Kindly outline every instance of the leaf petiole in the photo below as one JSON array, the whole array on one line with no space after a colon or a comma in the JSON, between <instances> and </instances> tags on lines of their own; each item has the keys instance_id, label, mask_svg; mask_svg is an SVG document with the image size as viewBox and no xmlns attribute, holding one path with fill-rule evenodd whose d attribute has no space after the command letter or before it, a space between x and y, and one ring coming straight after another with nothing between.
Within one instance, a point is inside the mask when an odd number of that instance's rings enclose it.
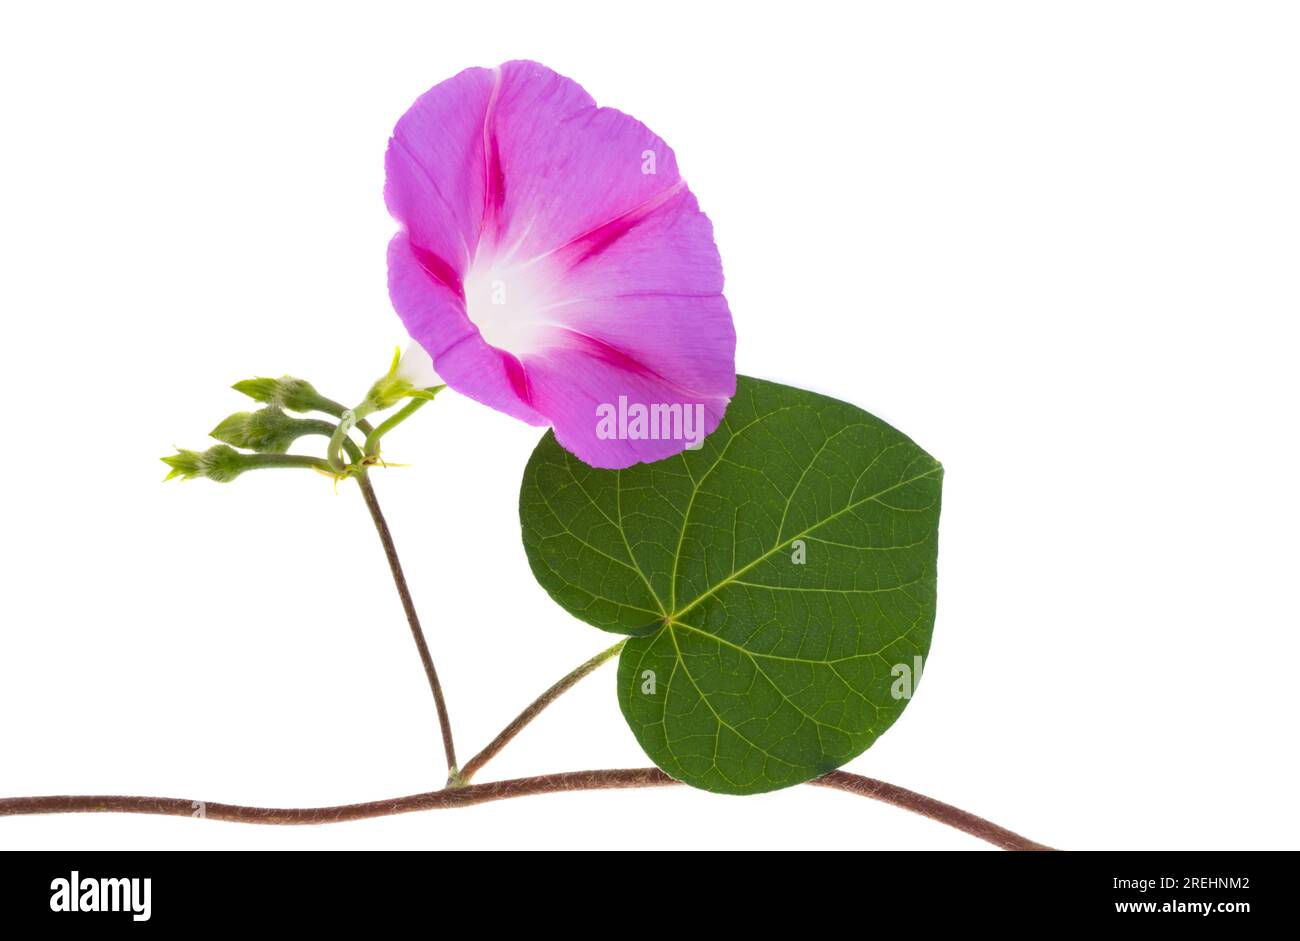
<instances>
[{"instance_id":1,"label":"leaf petiole","mask_svg":"<svg viewBox=\"0 0 1300 941\"><path fill-rule=\"evenodd\" d=\"M547 707L582 679L619 653L628 641L624 638L588 660L567 674L544 692L503 729L486 747L466 763L458 777L458 786L466 785L474 775Z\"/></svg>"}]
</instances>

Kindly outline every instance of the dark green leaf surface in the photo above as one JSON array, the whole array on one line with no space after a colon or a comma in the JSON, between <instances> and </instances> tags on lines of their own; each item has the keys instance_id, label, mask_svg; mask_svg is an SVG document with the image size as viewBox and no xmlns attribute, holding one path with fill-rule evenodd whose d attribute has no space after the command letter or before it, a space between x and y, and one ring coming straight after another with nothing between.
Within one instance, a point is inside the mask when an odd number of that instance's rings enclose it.
<instances>
[{"instance_id":1,"label":"dark green leaf surface","mask_svg":"<svg viewBox=\"0 0 1300 941\"><path fill-rule=\"evenodd\" d=\"M633 636L620 655L617 693L624 715L645 752L667 773L697 787L725 793L757 793L801 783L845 763L866 749L903 711L917 660L928 652L934 617L941 465L899 432L855 406L793 387L742 377L723 422L698 451L620 471L592 469L564 450L548 432L525 470L520 502L524 544L535 576L556 601L576 616L601 629Z\"/></svg>"}]
</instances>

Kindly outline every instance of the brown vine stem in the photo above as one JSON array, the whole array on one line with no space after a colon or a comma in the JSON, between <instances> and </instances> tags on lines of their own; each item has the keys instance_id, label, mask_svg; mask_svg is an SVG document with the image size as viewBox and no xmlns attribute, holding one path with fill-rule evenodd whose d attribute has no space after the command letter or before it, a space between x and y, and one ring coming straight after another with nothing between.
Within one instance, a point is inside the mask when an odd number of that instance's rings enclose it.
<instances>
[{"instance_id":1,"label":"brown vine stem","mask_svg":"<svg viewBox=\"0 0 1300 941\"><path fill-rule=\"evenodd\" d=\"M336 823L427 810L454 808L509 798L573 791L668 786L679 784L655 767L569 772L469 785L379 801L319 808L279 808L246 806L172 798L125 796L53 796L0 799L0 816L69 813L128 813L196 817L242 823L292 825ZM834 771L809 783L875 799L917 813L1007 850L1047 850L1051 848L955 807L895 785L843 771Z\"/></svg>"},{"instance_id":2,"label":"brown vine stem","mask_svg":"<svg viewBox=\"0 0 1300 941\"><path fill-rule=\"evenodd\" d=\"M450 781L458 781L458 772L453 738L448 711L440 681L409 590L390 530L378 502L367 472L363 470L356 478L380 539L414 640L434 699Z\"/></svg>"},{"instance_id":3,"label":"brown vine stem","mask_svg":"<svg viewBox=\"0 0 1300 941\"><path fill-rule=\"evenodd\" d=\"M811 785L831 788L878 800L908 810L959 830L1006 850L1053 850L1051 846L1034 841L959 808L902 787L872 778L837 770L810 781Z\"/></svg>"}]
</instances>

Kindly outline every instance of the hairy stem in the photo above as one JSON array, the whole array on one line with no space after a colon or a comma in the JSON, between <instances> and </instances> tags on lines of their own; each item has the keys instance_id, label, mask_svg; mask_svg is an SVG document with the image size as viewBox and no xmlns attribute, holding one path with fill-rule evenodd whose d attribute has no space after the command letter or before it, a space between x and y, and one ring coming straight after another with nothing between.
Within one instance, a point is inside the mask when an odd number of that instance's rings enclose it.
<instances>
[{"instance_id":1,"label":"hairy stem","mask_svg":"<svg viewBox=\"0 0 1300 941\"><path fill-rule=\"evenodd\" d=\"M573 670L553 685L536 699L494 738L492 742L470 760L459 773L461 781L466 783L528 724L548 706L579 681L620 652L626 642L625 638L591 658Z\"/></svg>"},{"instance_id":2,"label":"hairy stem","mask_svg":"<svg viewBox=\"0 0 1300 941\"><path fill-rule=\"evenodd\" d=\"M379 442L382 437L421 408L429 400L423 399L412 399L401 409L389 417L367 435L364 445L365 454L369 457L379 455Z\"/></svg>"},{"instance_id":3,"label":"hairy stem","mask_svg":"<svg viewBox=\"0 0 1300 941\"><path fill-rule=\"evenodd\" d=\"M878 800L913 812L962 831L1006 850L1049 850L1053 847L1036 842L982 818L948 804L907 789L876 779L837 770L810 781L811 785L831 788Z\"/></svg>"},{"instance_id":4,"label":"hairy stem","mask_svg":"<svg viewBox=\"0 0 1300 941\"><path fill-rule=\"evenodd\" d=\"M273 453L256 453L246 454L240 453L238 457L239 466L242 471L270 468L307 468L327 472L331 472L328 464L320 459L305 455Z\"/></svg>"},{"instance_id":5,"label":"hairy stem","mask_svg":"<svg viewBox=\"0 0 1300 941\"><path fill-rule=\"evenodd\" d=\"M0 816L70 813L130 813L198 817L235 822L285 825L334 823L427 810L455 808L497 800L568 791L670 786L679 784L655 767L568 772L471 785L365 803L315 808L276 808L247 806L173 798L98 795L13 798L0 799ZM947 804L891 784L837 770L809 783L878 800L917 813L1008 850L1045 850L1051 848Z\"/></svg>"},{"instance_id":6,"label":"hairy stem","mask_svg":"<svg viewBox=\"0 0 1300 941\"><path fill-rule=\"evenodd\" d=\"M450 780L457 781L458 774L452 730L443 691L402 568L390 530L381 510L368 474L363 471L355 476L381 541L414 640L434 699Z\"/></svg>"},{"instance_id":7,"label":"hairy stem","mask_svg":"<svg viewBox=\"0 0 1300 941\"><path fill-rule=\"evenodd\" d=\"M323 396L318 395L312 403L318 410L341 419L347 410L345 406L340 403ZM373 429L369 422L359 418L355 424L355 428L363 434L369 434Z\"/></svg>"},{"instance_id":8,"label":"hairy stem","mask_svg":"<svg viewBox=\"0 0 1300 941\"><path fill-rule=\"evenodd\" d=\"M367 402L360 405L350 412L345 412L343 418L333 431L328 445L327 458L330 465L337 472L343 471L345 466L340 453L346 442L351 445L350 453L355 452L356 446L351 441L349 433L352 428L357 428L366 414L373 410L373 405Z\"/></svg>"},{"instance_id":9,"label":"hairy stem","mask_svg":"<svg viewBox=\"0 0 1300 941\"><path fill-rule=\"evenodd\" d=\"M380 450L380 440L390 431L396 427L425 405L431 398L417 397L409 400L404 407L381 423L378 427L368 433L365 442L364 449L367 457L376 457ZM441 385L422 390L431 396L435 396L446 387Z\"/></svg>"}]
</instances>

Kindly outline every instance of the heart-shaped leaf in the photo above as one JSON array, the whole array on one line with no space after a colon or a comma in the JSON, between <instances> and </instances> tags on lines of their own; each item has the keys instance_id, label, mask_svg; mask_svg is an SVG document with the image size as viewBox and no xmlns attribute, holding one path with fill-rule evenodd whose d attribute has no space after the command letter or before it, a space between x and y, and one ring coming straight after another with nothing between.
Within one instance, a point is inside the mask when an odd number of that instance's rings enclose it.
<instances>
[{"instance_id":1,"label":"heart-shaped leaf","mask_svg":"<svg viewBox=\"0 0 1300 941\"><path fill-rule=\"evenodd\" d=\"M519 498L524 544L535 577L561 606L595 627L632 636L620 655L617 692L623 713L646 754L670 776L707 790L744 795L800 784L860 755L901 713L919 676L933 626L942 467L904 435L853 405L799 389L741 376L724 420L699 450L618 471L592 469L561 448L549 432L529 460Z\"/></svg>"}]
</instances>

